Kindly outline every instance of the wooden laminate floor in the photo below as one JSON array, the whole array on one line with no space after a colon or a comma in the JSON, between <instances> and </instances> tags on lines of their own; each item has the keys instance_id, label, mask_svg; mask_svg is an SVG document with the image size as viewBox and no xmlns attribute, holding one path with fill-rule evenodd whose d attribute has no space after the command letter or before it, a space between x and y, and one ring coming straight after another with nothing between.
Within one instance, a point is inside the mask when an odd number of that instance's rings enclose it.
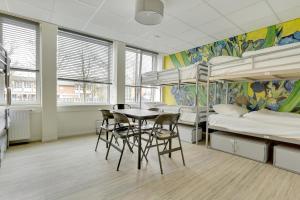
<instances>
[{"instance_id":1,"label":"wooden laminate floor","mask_svg":"<svg viewBox=\"0 0 300 200\"><path fill-rule=\"evenodd\" d=\"M175 199L198 199L243 200L262 199L283 200L288 199L293 200L300 199L300 175L278 169L269 164L264 164L206 148L201 145L184 144L184 150L187 166L183 167L179 151L173 154L172 160L165 156L162 161L165 174L160 175L156 151L152 150L148 165L144 161L142 170L137 170L137 153L131 154L128 150L124 155L120 172L115 171L119 152L112 151L108 161L104 160L105 150L102 142L98 152L93 152L96 136L85 136L58 140L58 141L44 144L36 143L11 147L8 152L0 170L0 200L86 200L93 199L97 200L106 199L150 200Z\"/></svg>"}]
</instances>

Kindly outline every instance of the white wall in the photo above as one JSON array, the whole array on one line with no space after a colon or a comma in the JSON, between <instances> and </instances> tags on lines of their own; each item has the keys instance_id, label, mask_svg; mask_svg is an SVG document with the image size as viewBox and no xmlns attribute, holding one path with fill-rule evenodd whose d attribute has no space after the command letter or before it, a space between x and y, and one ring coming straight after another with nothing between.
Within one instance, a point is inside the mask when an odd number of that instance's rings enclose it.
<instances>
[{"instance_id":1,"label":"white wall","mask_svg":"<svg viewBox=\"0 0 300 200\"><path fill-rule=\"evenodd\" d=\"M44 22L40 22L41 38L41 87L42 91L41 96L41 105L35 106L13 106L12 109L31 109L30 120L30 124L31 136L30 141L41 141L46 142L58 139L59 138L77 135L88 134L95 133L96 125L96 120L101 120L101 116L98 109L103 108L107 108L110 106L104 105L91 105L57 106L57 97L56 90L57 86L56 67L57 35L58 26ZM123 64L125 69L125 43L117 43L120 50L116 52L116 57L121 55L121 59L116 59L116 67ZM120 100L124 97L125 93L115 92ZM125 77L125 73L121 74ZM121 78L120 73L118 78ZM124 50L123 55L122 54L122 50Z\"/></svg>"},{"instance_id":2,"label":"white wall","mask_svg":"<svg viewBox=\"0 0 300 200\"><path fill-rule=\"evenodd\" d=\"M64 106L58 107L57 116L57 128L58 138L69 137L69 136L80 135L95 133L96 124L96 120L101 120L101 116L98 109L107 109L110 107L105 105L101 106L90 106ZM42 108L32 108L30 119L31 141L41 141L42 139Z\"/></svg>"},{"instance_id":3,"label":"white wall","mask_svg":"<svg viewBox=\"0 0 300 200\"><path fill-rule=\"evenodd\" d=\"M31 109L30 120L30 124L31 136L30 141L41 141L45 142L58 139L59 138L77 135L88 134L95 133L96 125L96 120L101 120L101 116L98 109L103 108L108 108L108 105L102 105L66 106L57 106L56 95L56 69L57 31L58 27L56 25L44 22L40 22L41 34L41 90L42 88L41 101L43 103L39 106L26 106L18 107L18 109ZM125 51L126 43L115 41L113 45L113 62L114 74L112 91L110 92L115 96L111 103L125 103ZM158 61L162 65L162 59Z\"/></svg>"},{"instance_id":4,"label":"white wall","mask_svg":"<svg viewBox=\"0 0 300 200\"><path fill-rule=\"evenodd\" d=\"M126 44L122 42L116 41L115 41L113 45L113 80L112 89L113 87L112 96L112 101L110 101L114 104L120 104L125 103L125 58Z\"/></svg>"},{"instance_id":5,"label":"white wall","mask_svg":"<svg viewBox=\"0 0 300 200\"><path fill-rule=\"evenodd\" d=\"M56 65L57 57L57 38L58 26L44 22L40 24L41 38L41 88L42 88L41 92L42 114L42 141L46 141L57 140L58 136L57 129L57 110L56 112L57 104L57 99L56 101L57 95L57 69Z\"/></svg>"}]
</instances>

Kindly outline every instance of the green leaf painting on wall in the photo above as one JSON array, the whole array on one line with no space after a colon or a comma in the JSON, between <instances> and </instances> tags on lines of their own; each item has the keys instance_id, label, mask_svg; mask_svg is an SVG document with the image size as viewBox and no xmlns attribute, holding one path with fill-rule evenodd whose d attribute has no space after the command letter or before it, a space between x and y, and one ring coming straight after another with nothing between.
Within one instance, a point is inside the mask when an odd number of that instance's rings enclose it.
<instances>
[{"instance_id":1,"label":"green leaf painting on wall","mask_svg":"<svg viewBox=\"0 0 300 200\"><path fill-rule=\"evenodd\" d=\"M172 66L178 68L187 66L199 62L206 64L211 58L218 56L230 56L241 57L244 52L258 50L278 45L282 45L300 42L300 19L295 19L295 20L281 24L270 26L266 28L222 40L178 53L174 54L168 56ZM293 81L267 81L263 82L249 82L233 83L229 85L229 90L228 99L230 103L236 103L248 108L250 110L256 110L264 108L285 112L300 112L300 83ZM171 89L171 93L177 104L184 105L194 105L195 97L195 86L186 86L179 88L175 86ZM217 97L210 97L210 101L219 102L224 102L225 95L224 88L216 86L217 90L216 91ZM206 105L206 89L201 89L200 105ZM179 60L182 60L184 65L180 64ZM290 27L297 27L293 29Z\"/></svg>"}]
</instances>

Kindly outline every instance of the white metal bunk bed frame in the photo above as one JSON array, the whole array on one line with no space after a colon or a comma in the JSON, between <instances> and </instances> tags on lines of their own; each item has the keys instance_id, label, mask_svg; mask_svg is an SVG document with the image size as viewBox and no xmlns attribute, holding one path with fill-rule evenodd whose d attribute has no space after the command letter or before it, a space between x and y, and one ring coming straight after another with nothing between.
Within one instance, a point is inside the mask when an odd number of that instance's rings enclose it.
<instances>
[{"instance_id":1,"label":"white metal bunk bed frame","mask_svg":"<svg viewBox=\"0 0 300 200\"><path fill-rule=\"evenodd\" d=\"M5 106L5 128L2 130L0 130L1 137L5 136L6 134L6 148L8 148L9 144L9 135L8 137L9 122L8 117L9 119L9 107L11 104L11 97L10 78L10 59L9 59L7 51L0 45L0 74L4 75L5 82L6 98L6 104L0 106ZM1 156L0 158L0 167L1 165ZM1 152L1 148L0 150Z\"/></svg>"},{"instance_id":2,"label":"white metal bunk bed frame","mask_svg":"<svg viewBox=\"0 0 300 200\"><path fill-rule=\"evenodd\" d=\"M209 100L209 86L211 81L216 82L221 82L226 84L226 93L225 100L228 104L228 83L233 82L257 81L276 80L291 80L300 79L300 66L299 69L278 70L274 70L261 72L255 72L256 69L262 69L266 70L271 68L284 66L284 64L277 65L273 65L261 68L255 68L256 63L255 58L266 55L270 55L274 53L277 53L295 49L300 49L300 42L299 44L288 48L275 50L276 51L266 52L259 54L247 56L235 60L229 61L221 62L217 64L218 65L234 63L242 61L246 59L251 59L251 63L252 69L250 70L239 71L237 74L223 75L211 76L212 66L217 66L210 63L208 63L207 93L207 103ZM209 129L227 132L237 134L259 138L265 139L273 141L283 142L293 144L300 145L300 139L292 138L287 138L279 136L269 135L264 135L246 132L230 130L226 128L209 125L208 119L210 109L207 105L206 135L206 139L205 143L207 148L209 145ZM300 53L294 53L296 54L274 58L270 60L285 58L295 56L300 56ZM235 64L237 65L229 66L228 68L237 67L240 64ZM269 61L269 59L257 61L262 62ZM291 62L285 65L296 63ZM300 65L300 62L296 62Z\"/></svg>"},{"instance_id":3,"label":"white metal bunk bed frame","mask_svg":"<svg viewBox=\"0 0 300 200\"><path fill-rule=\"evenodd\" d=\"M199 63L192 64L196 66L196 76L194 79L190 79L182 80L180 76L180 72L179 69L171 69L173 70L177 70L178 76L178 81L176 82L163 83L163 84L160 83L154 86L159 86L160 88L164 86L169 86L178 85L179 90L180 89L180 85L191 85L196 84L195 104L196 116L195 129L196 127L195 134L196 144L198 144L198 132L200 120L199 110L200 112L199 105L199 97L200 93L199 90L199 86L201 83L206 84L206 80L201 80L200 78L200 74L201 70L207 71L207 74L205 74L208 80L208 67L208 66L198 62ZM141 76L141 81L140 79L141 86L143 85L143 82L142 77L144 76ZM140 109L142 106L141 95L140 96ZM200 68L203 67L207 68L206 70ZM141 89L143 88L141 87L140 88L140 95L141 93Z\"/></svg>"}]
</instances>

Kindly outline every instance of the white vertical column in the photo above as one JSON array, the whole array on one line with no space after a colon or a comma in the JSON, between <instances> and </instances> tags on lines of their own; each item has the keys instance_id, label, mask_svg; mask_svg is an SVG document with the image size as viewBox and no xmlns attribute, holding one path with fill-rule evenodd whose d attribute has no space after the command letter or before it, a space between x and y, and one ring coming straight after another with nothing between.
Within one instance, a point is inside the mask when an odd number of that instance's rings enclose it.
<instances>
[{"instance_id":1,"label":"white vertical column","mask_svg":"<svg viewBox=\"0 0 300 200\"><path fill-rule=\"evenodd\" d=\"M56 58L57 52L57 34L58 26L44 22L40 24L41 34L41 84L42 82L41 88L42 118L42 141L44 142L58 139L57 126L57 101L56 97L57 93L57 73L56 69L57 69L56 65L57 57Z\"/></svg>"},{"instance_id":2,"label":"white vertical column","mask_svg":"<svg viewBox=\"0 0 300 200\"><path fill-rule=\"evenodd\" d=\"M125 53L126 47L125 43L117 41L114 41L113 46L113 78L112 103L114 104L121 103L125 103Z\"/></svg>"},{"instance_id":3,"label":"white vertical column","mask_svg":"<svg viewBox=\"0 0 300 200\"><path fill-rule=\"evenodd\" d=\"M158 56L157 54L157 71L162 71L164 68L164 57L167 55L163 54L159 54ZM160 86L160 102L164 102L163 95L163 87Z\"/></svg>"}]
</instances>

